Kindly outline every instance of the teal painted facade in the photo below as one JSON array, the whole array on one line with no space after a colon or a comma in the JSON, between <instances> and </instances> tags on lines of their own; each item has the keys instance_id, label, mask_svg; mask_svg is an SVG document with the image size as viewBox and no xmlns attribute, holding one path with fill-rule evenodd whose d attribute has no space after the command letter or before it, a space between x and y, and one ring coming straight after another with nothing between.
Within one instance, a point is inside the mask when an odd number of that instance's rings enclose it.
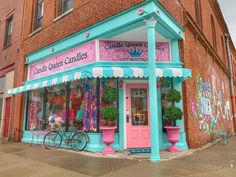
<instances>
[{"instance_id":1,"label":"teal painted facade","mask_svg":"<svg viewBox=\"0 0 236 177\"><path fill-rule=\"evenodd\" d=\"M162 132L161 105L161 97L160 88L156 87L160 78L156 76L156 68L183 68L183 63L180 62L179 53L178 40L184 40L184 30L162 7L158 2L149 0L141 4L99 23L72 35L55 43L34 52L26 56L26 65L30 65L36 63L45 59L62 53L72 48L95 39L103 38L108 39L112 37L137 28L143 26L147 27L148 45L148 62L106 62L100 61L47 76L27 81L23 84L33 84L45 80L51 80L54 78L72 74L78 71L85 71L90 68L99 67L135 67L146 68L149 78L128 78L130 80L146 80L149 84L150 110L150 117L151 125L150 129L151 133L151 150L150 159L152 162L156 162L160 160L160 150L166 148L170 145L167 140L167 134ZM122 105L125 105L125 87L119 89L119 133L115 133L115 141L112 146L115 150L123 150L126 146L126 139L125 110ZM171 58L171 62L156 62L155 49L155 33L157 32L169 40L170 40ZM101 133L88 133L89 139L89 143L86 148L86 150L94 152L101 152L105 146L102 142L102 137ZM177 124L181 127L180 134L180 141L177 145L180 149L187 150L186 136L184 129L184 121L178 121ZM173 77L173 86L176 90L181 91L181 82L183 81L182 77L176 79L171 73L169 77ZM24 131L22 141L28 143L32 141L32 131ZM26 113L27 105L26 103L23 130L25 130L26 125L25 124L27 117ZM128 79L122 76L119 80L124 82ZM138 9L143 9L143 13L138 15ZM89 37L85 37L85 32L89 32ZM177 106L182 109L182 101ZM42 137L39 137L39 142L42 141Z\"/></svg>"}]
</instances>

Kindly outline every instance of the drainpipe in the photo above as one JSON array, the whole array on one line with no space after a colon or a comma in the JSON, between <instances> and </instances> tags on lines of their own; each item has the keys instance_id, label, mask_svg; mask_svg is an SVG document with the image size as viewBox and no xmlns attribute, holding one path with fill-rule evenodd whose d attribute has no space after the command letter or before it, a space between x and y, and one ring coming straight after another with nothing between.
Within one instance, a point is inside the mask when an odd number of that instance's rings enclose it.
<instances>
[{"instance_id":1,"label":"drainpipe","mask_svg":"<svg viewBox=\"0 0 236 177\"><path fill-rule=\"evenodd\" d=\"M232 64L232 60L230 55L231 51L230 53L229 38L230 37L229 34L225 34L226 45L227 57L228 61L228 65L230 72L230 92L231 100L232 110L233 116L234 128L234 132L236 132L236 127L235 112L235 101L234 90L233 75Z\"/></svg>"}]
</instances>

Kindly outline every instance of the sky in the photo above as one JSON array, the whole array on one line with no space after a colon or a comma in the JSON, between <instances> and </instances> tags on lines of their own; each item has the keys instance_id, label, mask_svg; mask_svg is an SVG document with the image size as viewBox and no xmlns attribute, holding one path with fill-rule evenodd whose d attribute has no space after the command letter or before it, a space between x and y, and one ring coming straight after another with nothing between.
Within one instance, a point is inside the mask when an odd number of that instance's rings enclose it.
<instances>
[{"instance_id":1,"label":"sky","mask_svg":"<svg viewBox=\"0 0 236 177\"><path fill-rule=\"evenodd\" d=\"M224 17L227 24L228 28L230 32L230 34L235 46L236 46L236 0L218 0L219 3Z\"/></svg>"}]
</instances>

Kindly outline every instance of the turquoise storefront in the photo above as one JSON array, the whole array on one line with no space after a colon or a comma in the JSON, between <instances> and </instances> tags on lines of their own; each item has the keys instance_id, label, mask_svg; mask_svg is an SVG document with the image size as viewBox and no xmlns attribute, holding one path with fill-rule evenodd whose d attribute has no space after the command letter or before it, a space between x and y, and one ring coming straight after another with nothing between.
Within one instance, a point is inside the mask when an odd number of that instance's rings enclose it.
<instances>
[{"instance_id":1,"label":"turquoise storefront","mask_svg":"<svg viewBox=\"0 0 236 177\"><path fill-rule=\"evenodd\" d=\"M9 90L9 94L16 94L26 92L26 100L22 142L31 142L32 138L32 130L35 126L40 127L38 131L45 131L47 128L47 120L49 115L57 112L64 116L67 122L66 129L68 131L74 127L79 126L89 134L89 142L85 150L96 152L101 152L104 146L99 128L101 118L100 111L103 105L101 98L102 90L108 86L116 88L119 96L115 104L119 109L119 118L117 123L118 129L115 135L114 149L119 150L130 148L142 148L150 147L151 151L150 159L154 162L160 160L159 149L164 149L169 146L163 126L165 122L162 117L162 108L165 103L165 95L168 89L173 88L181 92L181 85L185 78L191 77L191 70L183 68L183 63L180 62L179 53L178 40L184 40L184 30L165 10L158 2L150 0L99 23L48 46L27 55L26 60L28 71L27 81L22 86ZM180 142L176 145L182 149L187 149L186 138L183 121L176 121L180 128ZM138 113L138 109L146 113L141 115L136 114L136 119L129 121L133 116L134 112ZM182 101L177 106L182 109Z\"/></svg>"}]
</instances>

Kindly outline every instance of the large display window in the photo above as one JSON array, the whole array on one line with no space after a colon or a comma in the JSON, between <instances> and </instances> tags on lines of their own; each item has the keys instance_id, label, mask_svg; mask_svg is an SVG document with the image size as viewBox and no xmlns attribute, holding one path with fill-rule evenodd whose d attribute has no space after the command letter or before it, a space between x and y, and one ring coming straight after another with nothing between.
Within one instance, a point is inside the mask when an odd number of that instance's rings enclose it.
<instances>
[{"instance_id":1,"label":"large display window","mask_svg":"<svg viewBox=\"0 0 236 177\"><path fill-rule=\"evenodd\" d=\"M101 120L102 122L101 109L106 104L101 100L102 90L109 86L117 89L117 79L112 78L106 79L97 79L88 78L84 79L78 80L71 82L53 86L37 90L29 91L26 125L26 130L34 130L32 129L43 130L50 129L48 120L50 116L54 115L60 118L63 122L62 126L64 127L66 131L78 130L79 129L90 132L99 132L99 126ZM117 101L113 103L118 108L118 97Z\"/></svg>"}]
</instances>

